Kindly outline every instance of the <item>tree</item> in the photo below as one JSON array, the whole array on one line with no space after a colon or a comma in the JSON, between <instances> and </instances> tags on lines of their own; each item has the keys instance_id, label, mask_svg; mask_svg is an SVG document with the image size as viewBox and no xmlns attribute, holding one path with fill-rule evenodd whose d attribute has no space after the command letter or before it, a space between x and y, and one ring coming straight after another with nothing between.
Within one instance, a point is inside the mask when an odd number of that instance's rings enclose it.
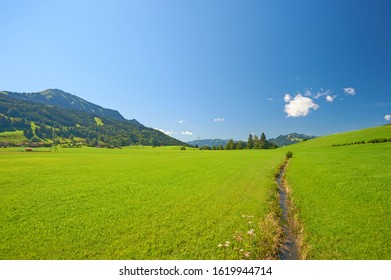
<instances>
[{"instance_id":1,"label":"tree","mask_svg":"<svg viewBox=\"0 0 391 280\"><path fill-rule=\"evenodd\" d=\"M249 149L253 149L254 145L253 137L252 134L250 134L247 142L247 148Z\"/></svg>"},{"instance_id":2,"label":"tree","mask_svg":"<svg viewBox=\"0 0 391 280\"><path fill-rule=\"evenodd\" d=\"M265 149L269 148L268 147L268 142L267 142L265 134L262 132L260 139L260 148Z\"/></svg>"},{"instance_id":3,"label":"tree","mask_svg":"<svg viewBox=\"0 0 391 280\"><path fill-rule=\"evenodd\" d=\"M236 147L237 150L242 150L243 148L243 142L242 141L238 141Z\"/></svg>"},{"instance_id":4,"label":"tree","mask_svg":"<svg viewBox=\"0 0 391 280\"><path fill-rule=\"evenodd\" d=\"M32 130L30 129L32 128L28 129L27 129L23 131L24 135L27 139L30 139L34 137L34 134Z\"/></svg>"},{"instance_id":5,"label":"tree","mask_svg":"<svg viewBox=\"0 0 391 280\"><path fill-rule=\"evenodd\" d=\"M253 140L253 148L255 149L259 149L260 147L260 141L257 135L254 135Z\"/></svg>"},{"instance_id":6,"label":"tree","mask_svg":"<svg viewBox=\"0 0 391 280\"><path fill-rule=\"evenodd\" d=\"M235 144L233 140L234 139L231 139L227 142L226 147L225 149L228 150L234 150L235 148Z\"/></svg>"}]
</instances>

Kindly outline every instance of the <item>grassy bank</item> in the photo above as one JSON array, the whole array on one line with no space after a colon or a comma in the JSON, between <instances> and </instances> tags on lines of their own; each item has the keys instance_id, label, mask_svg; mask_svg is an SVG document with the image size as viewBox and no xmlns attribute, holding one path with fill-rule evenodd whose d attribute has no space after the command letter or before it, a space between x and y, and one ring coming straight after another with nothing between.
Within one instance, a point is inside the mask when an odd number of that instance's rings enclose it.
<instances>
[{"instance_id":1,"label":"grassy bank","mask_svg":"<svg viewBox=\"0 0 391 280\"><path fill-rule=\"evenodd\" d=\"M391 212L390 208L391 202L391 143L367 144L338 147L332 147L332 144L347 143L363 140L367 141L376 138L389 138L391 134L391 126L386 126L324 137L289 147L295 155L290 162L287 174L287 179L292 190L292 197L298 209L300 218L305 229L305 242L309 249L307 258L316 259L391 259Z\"/></svg>"}]
</instances>

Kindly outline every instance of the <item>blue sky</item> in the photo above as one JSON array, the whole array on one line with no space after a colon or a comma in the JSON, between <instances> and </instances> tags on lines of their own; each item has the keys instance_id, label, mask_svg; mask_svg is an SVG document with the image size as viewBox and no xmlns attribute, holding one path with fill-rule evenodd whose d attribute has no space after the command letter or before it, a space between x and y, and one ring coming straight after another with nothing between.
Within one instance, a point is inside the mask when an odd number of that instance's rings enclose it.
<instances>
[{"instance_id":1,"label":"blue sky","mask_svg":"<svg viewBox=\"0 0 391 280\"><path fill-rule=\"evenodd\" d=\"M323 135L390 123L391 113L391 2L386 0L337 0L313 1L309 0L287 1L276 0L242 1L115 1L0 1L0 90L35 92L51 88L58 88L105 107L117 110L128 119L136 119L147 126L160 129L181 140L216 138L246 140L250 132L259 135L264 131L268 138L292 132Z\"/></svg>"}]
</instances>

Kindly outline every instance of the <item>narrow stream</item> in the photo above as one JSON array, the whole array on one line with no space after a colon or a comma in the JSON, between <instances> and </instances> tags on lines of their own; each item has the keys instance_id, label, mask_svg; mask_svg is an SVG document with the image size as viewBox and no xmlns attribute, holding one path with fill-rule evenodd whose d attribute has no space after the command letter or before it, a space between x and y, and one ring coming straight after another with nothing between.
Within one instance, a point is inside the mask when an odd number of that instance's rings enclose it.
<instances>
[{"instance_id":1,"label":"narrow stream","mask_svg":"<svg viewBox=\"0 0 391 280\"><path fill-rule=\"evenodd\" d=\"M282 210L282 215L281 220L282 218L284 237L284 241L282 245L279 250L279 258L282 260L299 260L299 255L297 243L295 236L293 235L293 231L289 224L288 219L289 208L288 204L288 200L287 196L286 189L283 183L283 179L287 163L286 162L282 168L281 168L276 180L278 185L279 191L279 203Z\"/></svg>"}]
</instances>

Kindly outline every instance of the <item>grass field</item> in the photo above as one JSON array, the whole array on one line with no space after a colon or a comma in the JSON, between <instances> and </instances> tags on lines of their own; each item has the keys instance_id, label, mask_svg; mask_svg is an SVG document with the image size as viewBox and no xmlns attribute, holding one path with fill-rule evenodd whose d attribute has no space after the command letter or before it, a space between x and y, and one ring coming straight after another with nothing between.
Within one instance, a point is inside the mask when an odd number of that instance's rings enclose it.
<instances>
[{"instance_id":1,"label":"grass field","mask_svg":"<svg viewBox=\"0 0 391 280\"><path fill-rule=\"evenodd\" d=\"M8 132L1 132L0 135L0 142L16 143L20 143L26 140L22 130L16 130L18 131Z\"/></svg>"},{"instance_id":2,"label":"grass field","mask_svg":"<svg viewBox=\"0 0 391 280\"><path fill-rule=\"evenodd\" d=\"M266 213L269 191L274 185L273 175L276 168L284 160L284 150L207 151L191 150L181 151L179 147L157 148L134 147L118 150L87 148L62 149L58 152L20 152L16 149L7 148L0 151L0 259L220 259L228 257L217 245L231 239L235 232L248 229L247 221L241 215L254 215L254 222L261 220Z\"/></svg>"},{"instance_id":3,"label":"grass field","mask_svg":"<svg viewBox=\"0 0 391 280\"><path fill-rule=\"evenodd\" d=\"M300 218L302 222L306 233L305 242L309 249L307 258L316 259L391 259L391 143L373 144L366 144L338 147L332 147L332 144L340 144L363 140L367 141L376 138L391 138L391 125L319 138L288 147L295 154L289 164L287 175L287 179L293 191L293 199L298 208Z\"/></svg>"},{"instance_id":4,"label":"grass field","mask_svg":"<svg viewBox=\"0 0 391 280\"><path fill-rule=\"evenodd\" d=\"M305 257L311 259L391 259L391 143L363 144L335 147L331 145L371 140L377 138L391 138L391 125L323 137L275 150L207 151L192 149L181 151L179 147L133 147L120 150L89 148L60 149L58 153L36 148L34 152L22 152L17 148L0 149L0 259L232 259L244 257L231 250L236 240L246 238L245 252L251 252L250 258L267 257L266 244L275 234L273 223L265 218L270 217L271 191L275 190L274 175L278 166L282 164L286 151L291 150L294 154L287 167L286 177L292 191L291 196L297 208L297 214L304 229ZM225 248L226 241L231 241L231 247Z\"/></svg>"}]
</instances>

